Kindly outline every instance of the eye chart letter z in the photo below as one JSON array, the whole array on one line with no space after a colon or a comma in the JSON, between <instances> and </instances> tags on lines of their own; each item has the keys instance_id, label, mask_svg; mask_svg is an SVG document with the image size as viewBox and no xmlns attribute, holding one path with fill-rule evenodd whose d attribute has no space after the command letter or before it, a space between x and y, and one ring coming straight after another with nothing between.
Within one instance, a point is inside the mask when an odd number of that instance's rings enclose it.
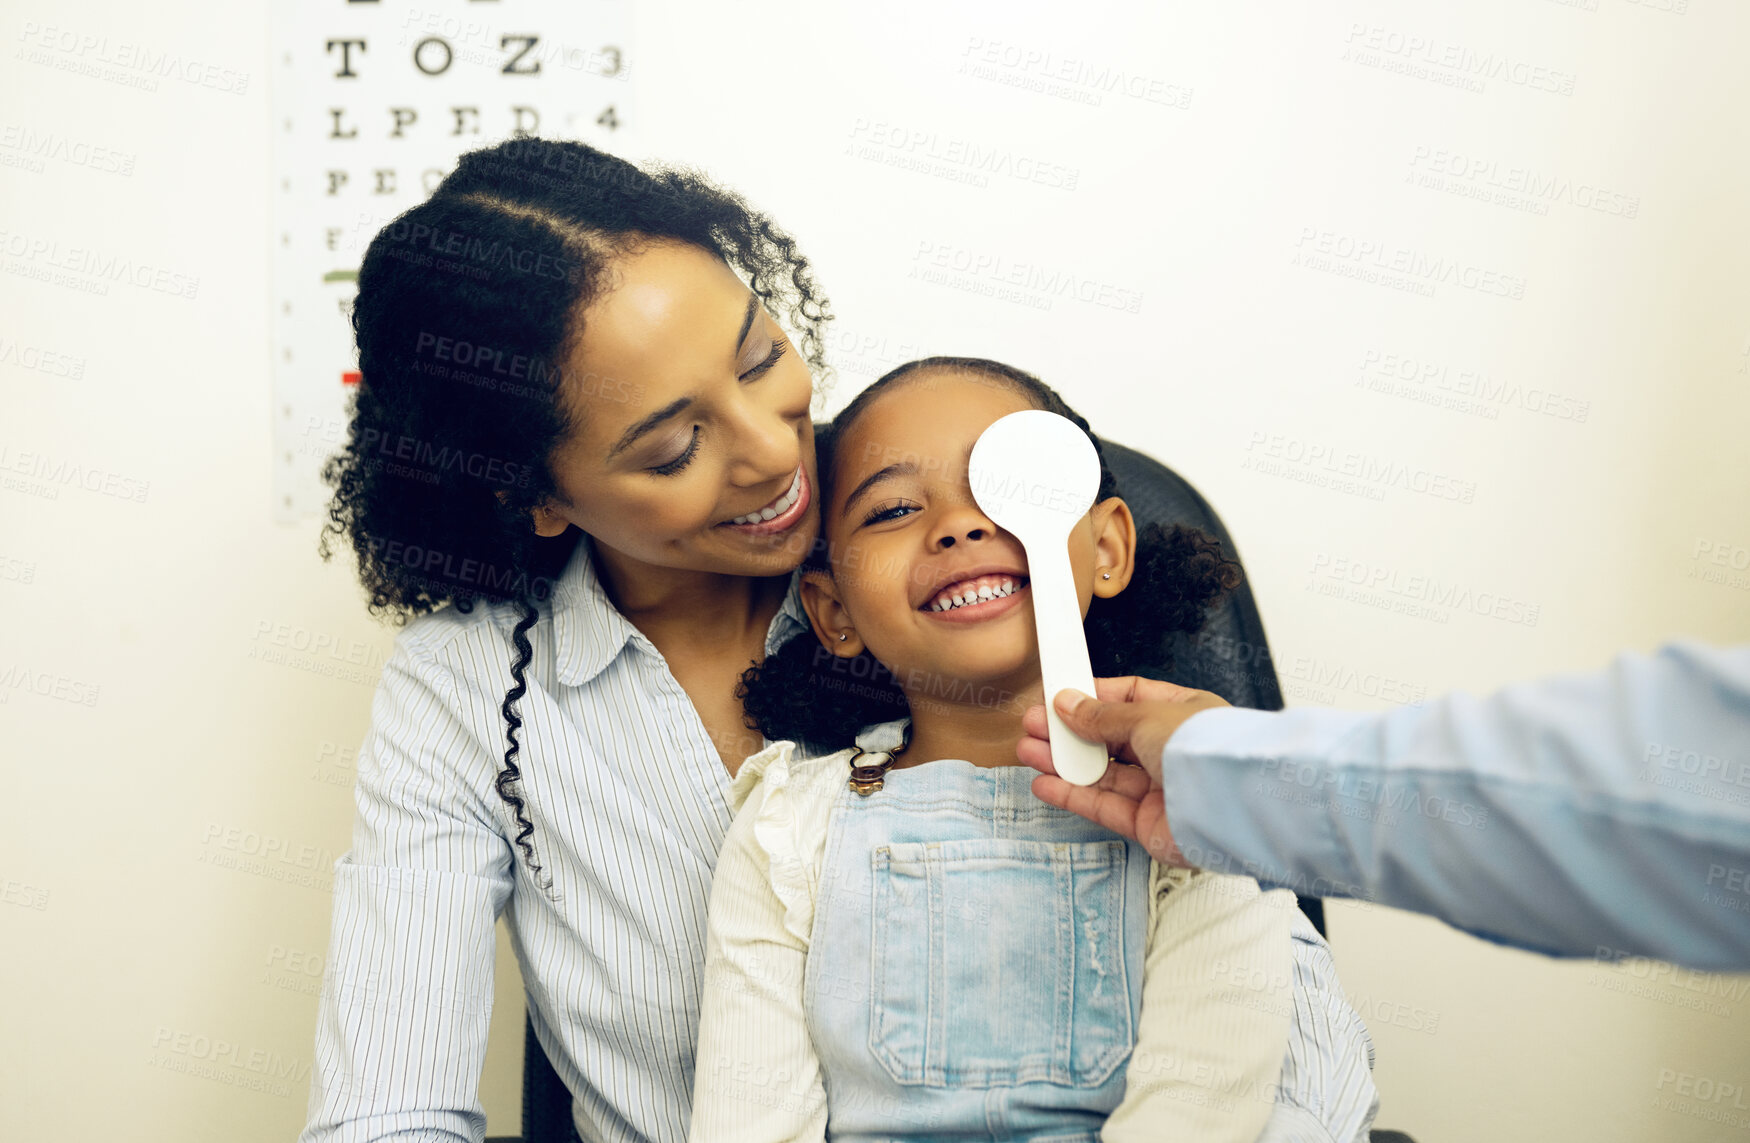
<instances>
[{"instance_id":1,"label":"eye chart letter z","mask_svg":"<svg viewBox=\"0 0 1750 1143\"><path fill-rule=\"evenodd\" d=\"M526 134L583 141L617 153L627 148L635 117L630 34L634 23L629 0L275 0L271 32L274 175L273 331L274 515L289 523L323 511L331 492L320 478L322 464L345 443L350 399L360 380L350 320L359 262L372 237L396 216L427 198L464 152ZM430 443L381 441L381 463L401 467L408 479L436 480L443 451ZM434 275L467 279L469 252L439 248L422 265Z\"/></svg>"}]
</instances>

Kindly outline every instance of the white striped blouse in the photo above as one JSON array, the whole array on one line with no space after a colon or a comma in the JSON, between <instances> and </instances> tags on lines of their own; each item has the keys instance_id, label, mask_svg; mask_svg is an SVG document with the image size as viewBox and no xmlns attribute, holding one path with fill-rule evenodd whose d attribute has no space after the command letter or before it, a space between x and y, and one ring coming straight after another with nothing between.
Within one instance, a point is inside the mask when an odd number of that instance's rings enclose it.
<instances>
[{"instance_id":1,"label":"white striped blouse","mask_svg":"<svg viewBox=\"0 0 1750 1143\"><path fill-rule=\"evenodd\" d=\"M374 697L370 731L359 753L354 843L335 866L333 927L318 1020L308 1122L299 1143L481 1140L486 1125L478 1094L491 1012L495 918L505 910L536 1033L574 1097L574 1120L584 1141L682 1141L686 1137L703 972L706 908L713 870L730 820L728 774L692 703L655 646L610 604L583 539L556 587L554 608L533 627L518 760L536 857L552 880L550 896L514 852L515 819L493 788L506 743L501 704L511 682L513 609L482 605L466 616L451 608L413 620L399 633ZM768 630L767 651L807 628L792 577L791 590Z\"/></svg>"}]
</instances>

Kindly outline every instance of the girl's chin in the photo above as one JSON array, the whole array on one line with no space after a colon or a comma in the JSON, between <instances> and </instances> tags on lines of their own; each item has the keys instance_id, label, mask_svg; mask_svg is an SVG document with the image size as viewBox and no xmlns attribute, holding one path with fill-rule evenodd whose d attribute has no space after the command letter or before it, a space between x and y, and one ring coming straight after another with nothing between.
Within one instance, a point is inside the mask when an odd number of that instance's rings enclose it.
<instances>
[{"instance_id":1,"label":"girl's chin","mask_svg":"<svg viewBox=\"0 0 1750 1143\"><path fill-rule=\"evenodd\" d=\"M934 666L903 667L895 671L896 678L914 686L920 699L933 699L959 706L972 705L1013 707L1017 718L1023 710L1022 696L1027 696L1029 703L1038 701L1042 683L1036 651L1031 645L1025 647L957 648L949 670Z\"/></svg>"}]
</instances>

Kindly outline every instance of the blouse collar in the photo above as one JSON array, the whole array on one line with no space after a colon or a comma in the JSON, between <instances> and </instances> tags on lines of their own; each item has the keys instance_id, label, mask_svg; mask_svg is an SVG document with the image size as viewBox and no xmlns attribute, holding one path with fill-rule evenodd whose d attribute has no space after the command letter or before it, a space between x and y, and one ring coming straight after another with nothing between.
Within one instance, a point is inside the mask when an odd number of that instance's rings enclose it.
<instances>
[{"instance_id":1,"label":"blouse collar","mask_svg":"<svg viewBox=\"0 0 1750 1143\"><path fill-rule=\"evenodd\" d=\"M661 652L610 601L594 565L592 554L593 539L583 534L555 588L553 617L557 680L564 685L578 686L588 683L608 667L630 643L658 658ZM794 635L809 632L809 624L800 603L799 591L801 568L794 571L779 612L768 629L765 648L768 655Z\"/></svg>"}]
</instances>

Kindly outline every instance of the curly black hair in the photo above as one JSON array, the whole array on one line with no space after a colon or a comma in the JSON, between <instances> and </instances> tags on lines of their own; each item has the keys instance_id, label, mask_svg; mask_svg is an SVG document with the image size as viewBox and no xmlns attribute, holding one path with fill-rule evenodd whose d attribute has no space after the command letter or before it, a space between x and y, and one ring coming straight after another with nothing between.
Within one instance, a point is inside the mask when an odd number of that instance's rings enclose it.
<instances>
[{"instance_id":1,"label":"curly black hair","mask_svg":"<svg viewBox=\"0 0 1750 1143\"><path fill-rule=\"evenodd\" d=\"M1218 541L1199 530L1151 523L1139 529L1134 576L1125 591L1109 598L1093 597L1084 624L1093 670L1096 677L1165 673L1171 669L1170 635L1199 631L1212 607L1242 582L1240 564L1226 557ZM771 740L789 739L818 754L843 749L863 727L909 715L908 701L895 676L866 649L850 659L832 655L810 632L796 636L743 673L737 691L750 725ZM899 365L864 389L815 437L821 486L830 490L834 446L881 391L924 370L966 373L1012 387L1039 408L1067 417L1087 434L1100 458L1100 479L1095 502L1122 494L1096 434L1059 394L1034 375L1002 363L981 358L931 357ZM830 572L825 537L820 538L804 564L805 570Z\"/></svg>"},{"instance_id":2,"label":"curly black hair","mask_svg":"<svg viewBox=\"0 0 1750 1143\"><path fill-rule=\"evenodd\" d=\"M531 630L581 537L574 533L545 539L534 534L530 509L560 495L548 459L571 432L573 401L591 386L616 382L563 374L610 260L652 240L679 240L716 255L742 274L754 293L799 335L799 349L820 377L826 373L822 328L832 315L808 265L791 238L735 194L686 169L636 165L581 143L522 136L464 155L429 198L382 227L361 261L352 318L362 378L351 405L348 441L322 472L334 491L318 550L326 561L341 536L351 542L371 613L399 624L449 604L466 613L479 601L515 609L513 683L501 706L508 744L495 786L519 826L514 839L532 871L539 875L516 761Z\"/></svg>"}]
</instances>

